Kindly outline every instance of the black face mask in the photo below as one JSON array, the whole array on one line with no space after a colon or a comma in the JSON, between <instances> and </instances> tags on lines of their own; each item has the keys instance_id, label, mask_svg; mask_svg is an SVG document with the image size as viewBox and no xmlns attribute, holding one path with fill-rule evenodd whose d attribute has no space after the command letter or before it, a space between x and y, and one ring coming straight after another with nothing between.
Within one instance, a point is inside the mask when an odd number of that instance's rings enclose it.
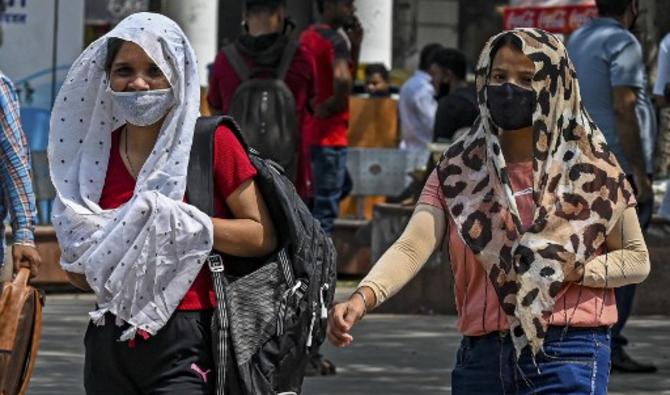
<instances>
[{"instance_id":1,"label":"black face mask","mask_svg":"<svg viewBox=\"0 0 670 395\"><path fill-rule=\"evenodd\" d=\"M439 101L441 98L447 96L450 92L450 83L446 82L442 82L437 90L435 98Z\"/></svg>"},{"instance_id":2,"label":"black face mask","mask_svg":"<svg viewBox=\"0 0 670 395\"><path fill-rule=\"evenodd\" d=\"M518 130L532 125L532 115L535 110L536 104L536 96L534 90L525 89L510 83L505 83L501 85L487 85L487 93L488 107L495 124L505 130Z\"/></svg>"}]
</instances>

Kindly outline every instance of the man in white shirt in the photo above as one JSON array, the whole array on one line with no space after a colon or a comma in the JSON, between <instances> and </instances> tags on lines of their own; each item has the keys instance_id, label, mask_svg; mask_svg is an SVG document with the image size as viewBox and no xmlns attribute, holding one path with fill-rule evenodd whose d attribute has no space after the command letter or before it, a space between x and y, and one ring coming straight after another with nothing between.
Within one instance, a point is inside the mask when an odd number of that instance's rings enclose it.
<instances>
[{"instance_id":1,"label":"man in white shirt","mask_svg":"<svg viewBox=\"0 0 670 395\"><path fill-rule=\"evenodd\" d=\"M401 86L399 97L399 110L402 138L400 148L407 151L407 173L416 169L425 167L429 157L427 146L433 139L433 130L437 104L435 97L436 91L428 72L432 59L437 51L443 47L439 44L433 43L423 47L420 54L419 67L411 77ZM407 183L411 182L410 176Z\"/></svg>"},{"instance_id":2,"label":"man in white shirt","mask_svg":"<svg viewBox=\"0 0 670 395\"><path fill-rule=\"evenodd\" d=\"M657 165L661 174L667 174L670 169L670 140L670 108L670 32L662 40L659 46L657 65L657 75L653 90L654 100L659 108L659 119L658 154L659 156ZM670 180L666 182L666 192L659 209L659 215L670 220Z\"/></svg>"}]
</instances>

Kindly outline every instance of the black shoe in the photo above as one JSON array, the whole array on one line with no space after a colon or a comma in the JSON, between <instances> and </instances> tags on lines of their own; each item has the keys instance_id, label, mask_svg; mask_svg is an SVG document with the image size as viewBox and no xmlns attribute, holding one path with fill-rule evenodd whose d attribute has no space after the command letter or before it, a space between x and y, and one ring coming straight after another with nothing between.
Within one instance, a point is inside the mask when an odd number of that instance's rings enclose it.
<instances>
[{"instance_id":1,"label":"black shoe","mask_svg":"<svg viewBox=\"0 0 670 395\"><path fill-rule=\"evenodd\" d=\"M645 364L634 360L622 349L616 349L612 351L611 358L611 369L612 373L618 372L623 373L653 373L657 372L657 367L652 364Z\"/></svg>"},{"instance_id":2,"label":"black shoe","mask_svg":"<svg viewBox=\"0 0 670 395\"><path fill-rule=\"evenodd\" d=\"M318 376L327 376L336 374L336 368L334 364L329 360L319 353L315 355L311 356L310 360L307 365L305 375L309 377Z\"/></svg>"}]
</instances>

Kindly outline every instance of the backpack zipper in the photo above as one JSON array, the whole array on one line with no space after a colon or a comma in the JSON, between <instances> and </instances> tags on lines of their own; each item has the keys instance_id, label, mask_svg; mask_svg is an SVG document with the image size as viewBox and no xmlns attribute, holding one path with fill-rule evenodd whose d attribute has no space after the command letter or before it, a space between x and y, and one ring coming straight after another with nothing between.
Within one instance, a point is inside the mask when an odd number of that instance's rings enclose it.
<instances>
[{"instance_id":1,"label":"backpack zipper","mask_svg":"<svg viewBox=\"0 0 670 395\"><path fill-rule=\"evenodd\" d=\"M317 314L316 312L317 308L317 303L313 302L312 316L306 346L308 350L312 347L313 339L313 333L315 325Z\"/></svg>"},{"instance_id":2,"label":"backpack zipper","mask_svg":"<svg viewBox=\"0 0 670 395\"><path fill-rule=\"evenodd\" d=\"M321 315L320 319L327 319L328 313L327 307L325 304L325 298L326 300L324 293L328 291L329 289L329 285L328 283L324 283L321 288L320 291L320 295Z\"/></svg>"},{"instance_id":3,"label":"backpack zipper","mask_svg":"<svg viewBox=\"0 0 670 395\"><path fill-rule=\"evenodd\" d=\"M285 316L288 303L288 300L296 294L303 284L299 279L294 286L294 287L285 291L280 302L279 309L277 315L277 322L276 324L277 330L276 332L279 337L284 333L284 328Z\"/></svg>"}]
</instances>

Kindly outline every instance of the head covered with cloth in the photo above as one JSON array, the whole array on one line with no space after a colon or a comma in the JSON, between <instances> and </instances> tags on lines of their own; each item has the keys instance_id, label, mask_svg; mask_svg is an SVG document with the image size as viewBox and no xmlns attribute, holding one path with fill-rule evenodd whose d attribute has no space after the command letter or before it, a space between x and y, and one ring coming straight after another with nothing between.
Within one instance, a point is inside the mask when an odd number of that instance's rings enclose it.
<instances>
[{"instance_id":1,"label":"head covered with cloth","mask_svg":"<svg viewBox=\"0 0 670 395\"><path fill-rule=\"evenodd\" d=\"M52 219L62 251L61 264L65 271L84 274L97 297L98 309L90 314L95 324L102 324L108 311L117 317L117 324L128 323L130 327L121 335L121 340L132 339L139 328L153 335L166 323L202 267L213 244L212 224L208 216L184 202L187 168L195 123L199 113L200 91L195 54L181 29L169 18L153 13L137 13L126 18L107 34L90 45L73 64L58 95L52 112L48 151L51 174L57 193ZM161 121L162 125L154 149L139 172L133 196L128 203L114 210L102 210L99 202L107 171L112 132L128 123L141 126ZM116 92L111 89L108 70L108 51L120 40L136 44L150 57L170 84L166 89Z\"/></svg>"},{"instance_id":2,"label":"head covered with cloth","mask_svg":"<svg viewBox=\"0 0 670 395\"><path fill-rule=\"evenodd\" d=\"M514 29L492 37L484 47L476 69L476 79L480 116L471 130L452 144L445 154L438 169L446 204L464 242L475 254L487 273L509 322L517 355L528 347L534 355L541 350L547 327L546 317L551 314L565 277L577 267L583 265L599 253L607 235L627 207L635 204L633 193L614 155L609 151L602 134L582 105L576 74L563 44L553 35L538 29ZM533 125L533 198L536 205L532 225L524 231L501 148L502 133L515 133L515 129ZM523 53L534 64L534 72L529 79L529 90L510 83L498 84L492 79L492 64L498 49L508 44ZM513 102L517 109L504 108Z\"/></svg>"}]
</instances>

